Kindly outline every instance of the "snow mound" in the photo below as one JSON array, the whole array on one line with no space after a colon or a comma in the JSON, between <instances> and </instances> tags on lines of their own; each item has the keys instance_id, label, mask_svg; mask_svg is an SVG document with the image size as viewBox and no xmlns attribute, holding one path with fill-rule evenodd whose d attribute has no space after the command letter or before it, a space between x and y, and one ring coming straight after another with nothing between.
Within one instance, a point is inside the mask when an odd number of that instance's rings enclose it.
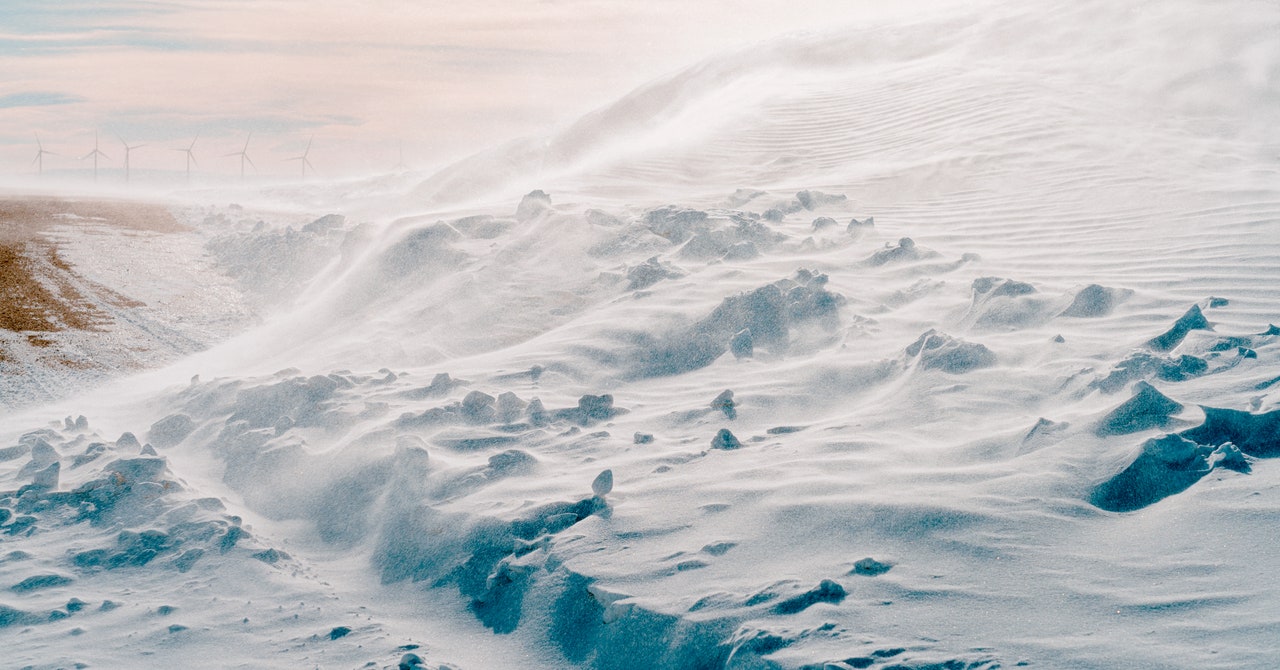
<instances>
[{"instance_id":1,"label":"snow mound","mask_svg":"<svg viewBox=\"0 0 1280 670\"><path fill-rule=\"evenodd\" d=\"M904 350L909 361L915 361L919 368L925 370L937 370L952 374L962 374L970 371L993 366L997 360L995 354L983 344L966 342L930 328Z\"/></svg>"}]
</instances>

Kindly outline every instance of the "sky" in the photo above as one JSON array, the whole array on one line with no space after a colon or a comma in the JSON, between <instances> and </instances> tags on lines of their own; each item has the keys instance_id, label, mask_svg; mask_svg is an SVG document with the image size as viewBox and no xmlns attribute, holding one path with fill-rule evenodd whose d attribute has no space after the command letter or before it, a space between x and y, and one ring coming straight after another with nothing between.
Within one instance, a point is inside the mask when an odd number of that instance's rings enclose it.
<instances>
[{"instance_id":1,"label":"sky","mask_svg":"<svg viewBox=\"0 0 1280 670\"><path fill-rule=\"evenodd\" d=\"M97 132L104 179L122 179L123 143L142 146L130 152L131 169L143 180L148 171L182 172L186 159L181 150L195 140L196 178L239 174L241 150L247 139L251 178L299 176L301 155L310 141L309 162L319 176L343 176L393 170L400 162L426 170L517 137L551 130L656 78L720 52L740 48L790 32L812 31L869 20L887 11L886 3L863 0L706 0L481 0L465 3L436 0L179 0L167 3L147 0L3 0L0 4L0 176L34 176L38 135L46 171L87 174ZM891 10L926 12L932 2L919 2Z\"/></svg>"}]
</instances>

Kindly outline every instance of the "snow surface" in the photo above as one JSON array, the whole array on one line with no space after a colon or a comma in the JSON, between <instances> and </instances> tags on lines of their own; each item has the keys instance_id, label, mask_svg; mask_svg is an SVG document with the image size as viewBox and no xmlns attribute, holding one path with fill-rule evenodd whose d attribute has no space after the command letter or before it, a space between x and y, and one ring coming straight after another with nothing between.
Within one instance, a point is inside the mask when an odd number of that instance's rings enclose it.
<instances>
[{"instance_id":1,"label":"snow surface","mask_svg":"<svg viewBox=\"0 0 1280 670\"><path fill-rule=\"evenodd\" d=\"M1280 301L1280 10L1266 2L1007 4L922 21L782 39L691 67L547 136L494 148L397 192L383 179L284 190L193 193L175 213L195 230L168 246L262 318L218 346L72 396L6 412L0 432L0 633L7 665L121 667L803 668L1274 668L1280 655L1279 467ZM111 286L110 265L85 254L77 263Z\"/></svg>"}]
</instances>

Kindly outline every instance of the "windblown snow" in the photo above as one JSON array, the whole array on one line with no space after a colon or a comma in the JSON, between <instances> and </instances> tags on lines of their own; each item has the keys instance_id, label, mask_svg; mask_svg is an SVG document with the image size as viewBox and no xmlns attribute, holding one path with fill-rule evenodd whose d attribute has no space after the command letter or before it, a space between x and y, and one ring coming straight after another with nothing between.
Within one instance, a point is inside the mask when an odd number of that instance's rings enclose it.
<instances>
[{"instance_id":1,"label":"windblown snow","mask_svg":"<svg viewBox=\"0 0 1280 670\"><path fill-rule=\"evenodd\" d=\"M5 667L268 667L705 669L1274 668L1280 655L1280 544L1280 327L1280 10L1264 2L1130 2L972 8L925 20L791 36L694 65L548 135L496 147L391 194L380 181L178 194L161 204L174 223L160 232L77 220L83 201L53 198L13 258L45 259L48 296L68 285L96 315L91 325L4 331L0 358L0 637Z\"/></svg>"}]
</instances>

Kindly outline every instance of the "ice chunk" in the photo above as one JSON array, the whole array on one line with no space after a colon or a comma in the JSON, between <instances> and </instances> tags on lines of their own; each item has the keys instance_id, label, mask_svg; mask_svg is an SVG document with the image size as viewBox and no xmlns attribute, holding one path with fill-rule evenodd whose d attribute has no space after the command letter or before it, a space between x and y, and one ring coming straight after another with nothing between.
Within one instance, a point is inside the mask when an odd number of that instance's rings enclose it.
<instances>
[{"instance_id":1,"label":"ice chunk","mask_svg":"<svg viewBox=\"0 0 1280 670\"><path fill-rule=\"evenodd\" d=\"M1144 380L1135 384L1133 396L1106 415L1100 422L1096 430L1097 434L1101 436L1127 434L1165 426L1169 421L1170 416L1182 410L1183 406L1164 395Z\"/></svg>"},{"instance_id":2,"label":"ice chunk","mask_svg":"<svg viewBox=\"0 0 1280 670\"><path fill-rule=\"evenodd\" d=\"M648 259L642 264L629 268L626 273L628 282L627 290L638 290L647 288L665 279L678 278L683 275L670 266L659 261L657 255Z\"/></svg>"},{"instance_id":3,"label":"ice chunk","mask_svg":"<svg viewBox=\"0 0 1280 670\"><path fill-rule=\"evenodd\" d=\"M529 404L522 400L514 393L509 391L500 394L497 399L497 419L505 423L513 423L520 419Z\"/></svg>"},{"instance_id":4,"label":"ice chunk","mask_svg":"<svg viewBox=\"0 0 1280 670\"><path fill-rule=\"evenodd\" d=\"M467 394L462 401L461 410L463 417L469 422L475 424L490 423L497 419L496 399L492 396L477 390Z\"/></svg>"},{"instance_id":5,"label":"ice chunk","mask_svg":"<svg viewBox=\"0 0 1280 670\"><path fill-rule=\"evenodd\" d=\"M846 228L846 232L852 234L860 233L867 228L874 227L874 217L869 217L862 221L852 217Z\"/></svg>"},{"instance_id":6,"label":"ice chunk","mask_svg":"<svg viewBox=\"0 0 1280 670\"><path fill-rule=\"evenodd\" d=\"M863 261L863 265L874 266L879 266L894 262L900 262L920 259L923 254L910 237L903 237L893 246L889 246L875 253L870 257Z\"/></svg>"},{"instance_id":7,"label":"ice chunk","mask_svg":"<svg viewBox=\"0 0 1280 670\"><path fill-rule=\"evenodd\" d=\"M840 603L846 596L846 590L838 583L829 579L824 579L813 589L783 601L774 606L773 611L779 614L794 614L804 610L813 605L820 603Z\"/></svg>"},{"instance_id":8,"label":"ice chunk","mask_svg":"<svg viewBox=\"0 0 1280 670\"><path fill-rule=\"evenodd\" d=\"M752 357L754 353L754 343L752 333L750 328L744 328L735 334L730 341L730 350L736 359L748 358Z\"/></svg>"},{"instance_id":9,"label":"ice chunk","mask_svg":"<svg viewBox=\"0 0 1280 670\"><path fill-rule=\"evenodd\" d=\"M334 229L341 228L345 221L345 216L338 214L328 214L317 219L307 224L302 227L302 232L321 235L325 234Z\"/></svg>"},{"instance_id":10,"label":"ice chunk","mask_svg":"<svg viewBox=\"0 0 1280 670\"><path fill-rule=\"evenodd\" d=\"M685 209L673 207L664 207L647 212L644 221L653 233L667 239L676 244L682 244L698 233L707 231L709 227L707 220L707 213L699 210Z\"/></svg>"},{"instance_id":11,"label":"ice chunk","mask_svg":"<svg viewBox=\"0 0 1280 670\"><path fill-rule=\"evenodd\" d=\"M605 469L592 481L592 491L596 496L603 497L612 491L614 481L613 474L611 469Z\"/></svg>"},{"instance_id":12,"label":"ice chunk","mask_svg":"<svg viewBox=\"0 0 1280 670\"><path fill-rule=\"evenodd\" d=\"M1046 321L1051 317L1050 300L1039 296L1037 291L1031 284L1011 279L992 277L981 277L972 282L972 303L965 321L975 326L1008 328L1034 325Z\"/></svg>"},{"instance_id":13,"label":"ice chunk","mask_svg":"<svg viewBox=\"0 0 1280 670\"><path fill-rule=\"evenodd\" d=\"M26 444L21 444L0 449L0 462L14 460L30 453L31 449L30 445Z\"/></svg>"},{"instance_id":14,"label":"ice chunk","mask_svg":"<svg viewBox=\"0 0 1280 670\"><path fill-rule=\"evenodd\" d=\"M1128 289L1118 289L1105 287L1097 284L1091 284L1077 292L1071 304L1062 312L1061 316L1085 318L1093 318L1105 316L1111 313L1115 307L1134 293Z\"/></svg>"},{"instance_id":15,"label":"ice chunk","mask_svg":"<svg viewBox=\"0 0 1280 670\"><path fill-rule=\"evenodd\" d=\"M709 365L731 348L731 343L737 340L739 353L746 353L745 330L750 331L752 353L758 345L782 354L789 348L791 328L805 324L815 324L830 332L839 325L838 311L845 298L826 289L827 276L801 269L791 278L780 280L743 293L725 298L710 314L688 328L671 334L663 341L651 342L642 335L640 350L633 353L636 368L632 373L638 376L660 376L685 373Z\"/></svg>"},{"instance_id":16,"label":"ice chunk","mask_svg":"<svg viewBox=\"0 0 1280 670\"><path fill-rule=\"evenodd\" d=\"M52 490L57 488L59 483L60 463L54 462L45 468L35 473L32 485L38 488L46 490Z\"/></svg>"},{"instance_id":17,"label":"ice chunk","mask_svg":"<svg viewBox=\"0 0 1280 670\"><path fill-rule=\"evenodd\" d=\"M1234 444L1227 442L1217 447L1208 455L1207 462L1211 468L1224 468L1238 472L1248 473L1252 470L1245 455Z\"/></svg>"},{"instance_id":18,"label":"ice chunk","mask_svg":"<svg viewBox=\"0 0 1280 670\"><path fill-rule=\"evenodd\" d=\"M1118 392L1134 379L1152 378L1174 382L1183 381L1208 373L1208 364L1204 359L1190 355L1184 355L1174 358L1162 357L1143 352L1136 352L1120 362L1104 377L1091 382L1090 386L1106 393Z\"/></svg>"},{"instance_id":19,"label":"ice chunk","mask_svg":"<svg viewBox=\"0 0 1280 670\"><path fill-rule=\"evenodd\" d=\"M584 216L591 225L606 227L617 227L623 225L623 221L616 216L598 209L589 209L584 212Z\"/></svg>"},{"instance_id":20,"label":"ice chunk","mask_svg":"<svg viewBox=\"0 0 1280 670\"><path fill-rule=\"evenodd\" d=\"M983 345L965 342L930 328L905 350L907 357L919 360L920 369L934 369L953 374L959 374L982 368L993 366L996 362L996 355Z\"/></svg>"},{"instance_id":21,"label":"ice chunk","mask_svg":"<svg viewBox=\"0 0 1280 670\"><path fill-rule=\"evenodd\" d=\"M710 442L713 449L730 450L736 449L741 447L741 443L732 432L727 429L720 429Z\"/></svg>"},{"instance_id":22,"label":"ice chunk","mask_svg":"<svg viewBox=\"0 0 1280 670\"><path fill-rule=\"evenodd\" d=\"M734 394L732 390L725 390L714 398L710 404L711 409L723 412L726 417L731 420L735 419L737 415L736 408L736 404L734 400Z\"/></svg>"},{"instance_id":23,"label":"ice chunk","mask_svg":"<svg viewBox=\"0 0 1280 670\"><path fill-rule=\"evenodd\" d=\"M592 395L588 394L580 397L577 407L555 411L554 418L568 420L583 426L588 426L600 421L604 421L627 411L613 407L614 400L612 394Z\"/></svg>"},{"instance_id":24,"label":"ice chunk","mask_svg":"<svg viewBox=\"0 0 1280 670\"><path fill-rule=\"evenodd\" d=\"M1200 426L1178 433L1184 437L1204 445L1219 445L1230 442L1245 454L1262 458L1280 457L1280 410L1257 414L1238 410L1208 407L1202 407L1205 417L1204 421Z\"/></svg>"},{"instance_id":25,"label":"ice chunk","mask_svg":"<svg viewBox=\"0 0 1280 670\"><path fill-rule=\"evenodd\" d=\"M126 484L150 481L157 481L166 468L166 459L157 457L141 457L137 458L122 459L111 462L106 466L105 470L120 475Z\"/></svg>"},{"instance_id":26,"label":"ice chunk","mask_svg":"<svg viewBox=\"0 0 1280 670\"><path fill-rule=\"evenodd\" d=\"M1178 319L1168 331L1148 341L1147 346L1158 351L1168 351L1174 348L1183 341L1188 333L1192 330L1211 330L1212 328L1198 305L1193 305L1183 316Z\"/></svg>"},{"instance_id":27,"label":"ice chunk","mask_svg":"<svg viewBox=\"0 0 1280 670\"><path fill-rule=\"evenodd\" d=\"M548 193L541 190L534 190L522 197L520 202L517 207L515 215L517 220L521 222L526 222L535 218L551 209L551 199Z\"/></svg>"},{"instance_id":28,"label":"ice chunk","mask_svg":"<svg viewBox=\"0 0 1280 670\"><path fill-rule=\"evenodd\" d=\"M63 575L57 574L43 574L26 578L20 582L12 586L11 590L17 593L26 593L32 591L61 586L72 583L72 579Z\"/></svg>"},{"instance_id":29,"label":"ice chunk","mask_svg":"<svg viewBox=\"0 0 1280 670\"><path fill-rule=\"evenodd\" d=\"M851 575L852 574L867 576L879 576L889 571L892 567L892 563L882 562L870 557L866 557L855 562Z\"/></svg>"},{"instance_id":30,"label":"ice chunk","mask_svg":"<svg viewBox=\"0 0 1280 670\"><path fill-rule=\"evenodd\" d=\"M161 419L152 424L147 434L147 441L162 448L173 446L181 442L195 430L195 423L190 417L184 414L172 414Z\"/></svg>"},{"instance_id":31,"label":"ice chunk","mask_svg":"<svg viewBox=\"0 0 1280 670\"><path fill-rule=\"evenodd\" d=\"M530 401L526 411L530 423L536 426L541 426L547 424L551 418L549 413L540 399L535 398Z\"/></svg>"},{"instance_id":32,"label":"ice chunk","mask_svg":"<svg viewBox=\"0 0 1280 670\"><path fill-rule=\"evenodd\" d=\"M1127 512L1143 508L1190 487L1210 470L1205 449L1194 442L1178 435L1166 435L1159 438L1154 438L1143 444L1141 453L1129 466L1097 487L1092 494L1091 502L1101 509L1117 512Z\"/></svg>"},{"instance_id":33,"label":"ice chunk","mask_svg":"<svg viewBox=\"0 0 1280 670\"><path fill-rule=\"evenodd\" d=\"M847 201L847 196L840 194L828 194L818 191L802 190L796 194L795 199L805 210L812 210L819 207L843 203Z\"/></svg>"}]
</instances>

